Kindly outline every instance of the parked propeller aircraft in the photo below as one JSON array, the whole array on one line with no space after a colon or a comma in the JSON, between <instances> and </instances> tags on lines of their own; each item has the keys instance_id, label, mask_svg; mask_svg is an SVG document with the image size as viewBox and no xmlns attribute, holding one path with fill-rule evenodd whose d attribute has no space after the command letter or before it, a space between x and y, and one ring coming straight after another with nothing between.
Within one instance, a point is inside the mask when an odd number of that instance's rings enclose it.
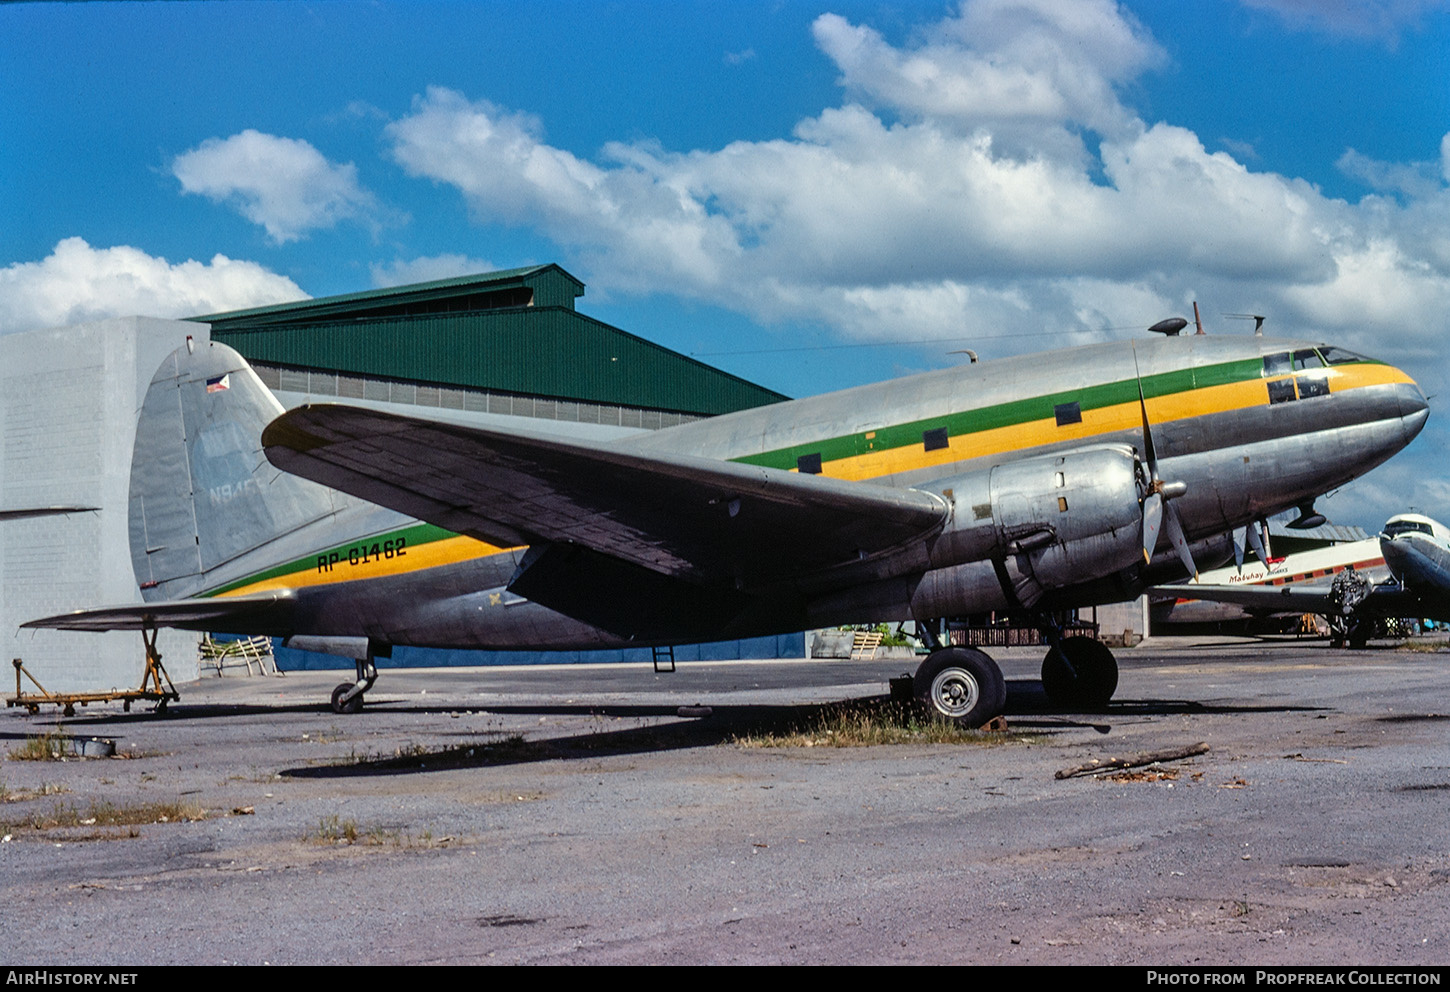
<instances>
[{"instance_id":1,"label":"parked propeller aircraft","mask_svg":"<svg viewBox=\"0 0 1450 992\"><path fill-rule=\"evenodd\" d=\"M1323 576L1303 576L1304 560L1286 569L1282 578L1265 583L1228 584L1215 581L1159 586L1158 591L1181 598L1236 604L1256 613L1312 613L1328 617L1337 637L1346 639L1352 647L1364 647L1378 618L1416 618L1450 622L1450 529L1423 515L1408 513L1391 517L1376 540L1358 542L1335 549L1305 553L1361 560L1333 569L1333 582L1326 582ZM1318 579L1305 583L1297 578ZM1218 578L1204 575L1199 580Z\"/></svg>"},{"instance_id":2,"label":"parked propeller aircraft","mask_svg":"<svg viewBox=\"0 0 1450 992\"><path fill-rule=\"evenodd\" d=\"M1190 545L1313 498L1364 473L1409 443L1427 420L1426 400L1409 375L1379 361L1316 343L1193 335L1104 344L967 365L611 439L547 432L536 422L474 426L327 403L284 412L238 353L218 343L178 349L155 375L138 420L130 495L131 553L146 604L93 609L31 621L25 627L152 632L159 626L288 637L288 643L357 658L357 681L337 686L334 709L355 712L392 646L559 649L690 643L861 622L918 619L932 650L915 675L916 694L947 718L978 726L1003 710L1006 692L1000 668L981 650L943 645L935 635L941 618L990 611L1024 612L1050 632L1043 682L1054 697L1092 707L1107 702L1118 685L1115 658L1093 639L1061 636L1051 611L1136 597L1151 577L1160 534L1189 575L1195 572Z\"/></svg>"},{"instance_id":3,"label":"parked propeller aircraft","mask_svg":"<svg viewBox=\"0 0 1450 992\"><path fill-rule=\"evenodd\" d=\"M1328 590L1335 576L1351 568L1378 580L1390 577L1377 538L1342 543L1274 558L1266 550L1265 561L1245 561L1241 549L1236 563L1203 572L1187 586L1192 589L1239 588L1277 589L1287 585L1298 585ZM1166 594L1163 588L1150 589L1150 621L1155 630L1163 625L1204 624L1241 621L1296 613L1281 601L1257 607L1186 595Z\"/></svg>"}]
</instances>

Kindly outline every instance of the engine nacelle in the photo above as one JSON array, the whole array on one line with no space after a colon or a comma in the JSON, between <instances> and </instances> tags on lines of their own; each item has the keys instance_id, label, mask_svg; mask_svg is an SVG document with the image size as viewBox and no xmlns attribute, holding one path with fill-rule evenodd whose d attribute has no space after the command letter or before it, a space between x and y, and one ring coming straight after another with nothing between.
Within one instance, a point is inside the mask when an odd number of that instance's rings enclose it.
<instances>
[{"instance_id":1,"label":"engine nacelle","mask_svg":"<svg viewBox=\"0 0 1450 992\"><path fill-rule=\"evenodd\" d=\"M1130 446L1106 445L1062 454L1020 460L918 487L940 494L953 508L952 517L931 549L930 568L912 598L913 612L922 617L1033 605L1046 591L1110 575L1142 561L1142 519L1139 462Z\"/></svg>"}]
</instances>

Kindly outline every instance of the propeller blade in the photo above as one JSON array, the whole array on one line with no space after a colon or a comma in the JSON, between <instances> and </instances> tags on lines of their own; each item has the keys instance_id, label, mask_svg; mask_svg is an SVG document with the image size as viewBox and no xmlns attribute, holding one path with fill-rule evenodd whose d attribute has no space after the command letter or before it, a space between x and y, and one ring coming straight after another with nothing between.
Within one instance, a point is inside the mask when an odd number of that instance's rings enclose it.
<instances>
[{"instance_id":1,"label":"propeller blade","mask_svg":"<svg viewBox=\"0 0 1450 992\"><path fill-rule=\"evenodd\" d=\"M1269 556L1259 529L1259 522L1254 521L1246 529L1248 540L1260 562L1264 565L1265 569L1269 569Z\"/></svg>"},{"instance_id":2,"label":"propeller blade","mask_svg":"<svg viewBox=\"0 0 1450 992\"><path fill-rule=\"evenodd\" d=\"M1174 548L1189 574L1195 581L1198 577L1198 571L1191 555L1186 537L1176 507L1170 502L1165 504L1167 531Z\"/></svg>"},{"instance_id":3,"label":"propeller blade","mask_svg":"<svg viewBox=\"0 0 1450 992\"><path fill-rule=\"evenodd\" d=\"M1146 402L1142 387L1141 378L1138 378L1137 385L1139 396L1144 438L1144 458L1149 470L1150 479L1155 483L1161 481L1156 458L1156 454L1152 438L1150 425L1146 409Z\"/></svg>"},{"instance_id":4,"label":"propeller blade","mask_svg":"<svg viewBox=\"0 0 1450 992\"><path fill-rule=\"evenodd\" d=\"M1164 502L1160 493L1154 492L1145 497L1143 504L1143 550L1145 563L1149 562L1157 542L1162 523Z\"/></svg>"}]
</instances>

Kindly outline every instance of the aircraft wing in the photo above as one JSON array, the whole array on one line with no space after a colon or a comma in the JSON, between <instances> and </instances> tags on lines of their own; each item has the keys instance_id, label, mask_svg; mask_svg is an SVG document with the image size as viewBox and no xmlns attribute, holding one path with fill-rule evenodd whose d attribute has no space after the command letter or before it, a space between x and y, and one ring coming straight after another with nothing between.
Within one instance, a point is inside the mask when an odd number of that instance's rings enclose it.
<instances>
[{"instance_id":1,"label":"aircraft wing","mask_svg":"<svg viewBox=\"0 0 1450 992\"><path fill-rule=\"evenodd\" d=\"M25 622L20 627L87 631L140 630L161 626L202 631L236 633L272 633L279 617L289 612L296 594L289 590L278 590L243 596L178 600L86 609Z\"/></svg>"},{"instance_id":2,"label":"aircraft wing","mask_svg":"<svg viewBox=\"0 0 1450 992\"><path fill-rule=\"evenodd\" d=\"M1330 597L1330 587L1294 585L1271 586L1259 585L1237 586L1202 584L1179 584L1154 587L1154 591L1188 599L1197 599L1231 603L1266 613L1310 613L1327 616L1342 614L1344 610ZM1374 587L1364 599L1355 604L1350 613L1359 616L1406 617L1434 617L1436 611L1417 595L1393 583L1388 583Z\"/></svg>"},{"instance_id":3,"label":"aircraft wing","mask_svg":"<svg viewBox=\"0 0 1450 992\"><path fill-rule=\"evenodd\" d=\"M672 453L648 453L558 436L456 425L325 403L298 408L274 420L262 434L267 457L281 469L448 529L503 546L554 544L583 548L688 582L746 588L921 550L923 540L940 530L949 513L944 501L932 494Z\"/></svg>"}]
</instances>

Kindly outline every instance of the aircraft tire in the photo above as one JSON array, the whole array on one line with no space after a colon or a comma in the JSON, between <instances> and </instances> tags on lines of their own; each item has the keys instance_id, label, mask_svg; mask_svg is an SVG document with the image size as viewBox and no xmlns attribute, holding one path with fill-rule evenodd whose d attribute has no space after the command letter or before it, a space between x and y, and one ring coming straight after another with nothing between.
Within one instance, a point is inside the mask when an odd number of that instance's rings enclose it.
<instances>
[{"instance_id":1,"label":"aircraft tire","mask_svg":"<svg viewBox=\"0 0 1450 992\"><path fill-rule=\"evenodd\" d=\"M971 648L953 647L940 649L930 654L919 667L913 679L913 687L917 700L933 714L968 728L979 728L1003 712L1006 700L1005 680L998 665L983 652Z\"/></svg>"},{"instance_id":2,"label":"aircraft tire","mask_svg":"<svg viewBox=\"0 0 1450 992\"><path fill-rule=\"evenodd\" d=\"M1062 639L1045 657L1042 668L1042 686L1050 701L1057 706L1099 710L1110 701L1117 688L1119 675L1117 663L1111 651L1093 638L1074 636Z\"/></svg>"},{"instance_id":3,"label":"aircraft tire","mask_svg":"<svg viewBox=\"0 0 1450 992\"><path fill-rule=\"evenodd\" d=\"M331 707L334 713L341 714L354 714L360 712L363 706L363 695L359 694L350 700L343 702L343 696L353 688L356 683L340 683L333 691L331 699Z\"/></svg>"}]
</instances>

